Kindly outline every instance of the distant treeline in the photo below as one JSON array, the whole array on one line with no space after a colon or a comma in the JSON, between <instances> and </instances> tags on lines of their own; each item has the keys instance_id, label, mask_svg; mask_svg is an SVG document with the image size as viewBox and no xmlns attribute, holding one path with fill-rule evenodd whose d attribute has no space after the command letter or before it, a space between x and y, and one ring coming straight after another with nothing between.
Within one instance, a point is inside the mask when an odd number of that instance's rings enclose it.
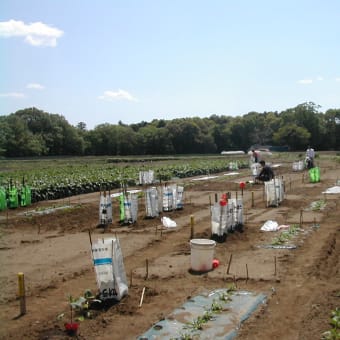
<instances>
[{"instance_id":1,"label":"distant treeline","mask_svg":"<svg viewBox=\"0 0 340 340\"><path fill-rule=\"evenodd\" d=\"M28 108L0 117L0 157L24 157L70 155L74 156L89 155L110 155L114 156L135 155L165 155L219 153L224 150L248 150L251 145L261 145L288 146L291 151L304 150L309 144L317 150L340 150L340 109L331 109L323 113L319 111L320 107L313 103L307 102L281 112L252 112L238 117L212 115L206 118L182 118L170 120L160 119L128 125L121 122L114 124L105 123L97 126L92 130L87 130L86 123L80 122L75 126L70 125L62 115L48 113L36 108Z\"/></svg>"}]
</instances>

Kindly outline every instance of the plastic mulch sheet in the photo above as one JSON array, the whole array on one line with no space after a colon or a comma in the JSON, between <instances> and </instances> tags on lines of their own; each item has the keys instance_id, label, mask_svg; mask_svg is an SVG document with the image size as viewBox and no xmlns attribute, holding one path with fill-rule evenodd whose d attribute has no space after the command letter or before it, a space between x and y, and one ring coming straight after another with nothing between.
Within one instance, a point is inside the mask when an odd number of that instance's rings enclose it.
<instances>
[{"instance_id":1,"label":"plastic mulch sheet","mask_svg":"<svg viewBox=\"0 0 340 340\"><path fill-rule=\"evenodd\" d=\"M258 307L266 301L266 296L262 293L257 294L247 291L239 291L233 292L230 296L232 301L225 301L222 297L228 294L228 289L219 289L205 295L199 295L189 300L179 308L175 309L167 318L158 322L145 333L137 338L138 340L179 339L184 335L188 335L201 340L205 339L224 340L233 339L236 335L241 323L247 319ZM204 324L201 330L192 327L207 311L211 311L214 304L222 307L221 311L212 312L212 318Z\"/></svg>"}]
</instances>

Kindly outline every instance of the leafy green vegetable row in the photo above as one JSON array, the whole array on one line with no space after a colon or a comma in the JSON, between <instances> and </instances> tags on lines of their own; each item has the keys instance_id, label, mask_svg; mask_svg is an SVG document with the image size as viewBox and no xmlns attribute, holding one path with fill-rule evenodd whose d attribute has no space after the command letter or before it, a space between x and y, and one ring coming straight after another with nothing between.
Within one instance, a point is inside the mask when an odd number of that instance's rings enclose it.
<instances>
[{"instance_id":1,"label":"leafy green vegetable row","mask_svg":"<svg viewBox=\"0 0 340 340\"><path fill-rule=\"evenodd\" d=\"M227 171L229 164L228 160L214 160L174 161L175 164L162 165L149 163L145 165L138 164L125 166L118 166L111 163L100 163L96 162L85 164L72 164L72 159L70 159L68 164L52 167L37 163L36 167L32 169L9 171L0 174L0 185L5 187L10 185L10 182L19 189L25 179L25 185L31 186L32 196L32 202L44 200L50 200L63 198L86 193L96 192L102 190L112 190L121 187L122 184L130 186L138 185L139 171L154 170L156 180L161 182L168 181L175 177L183 178L210 174ZM238 161L239 168L249 167L247 161Z\"/></svg>"}]
</instances>

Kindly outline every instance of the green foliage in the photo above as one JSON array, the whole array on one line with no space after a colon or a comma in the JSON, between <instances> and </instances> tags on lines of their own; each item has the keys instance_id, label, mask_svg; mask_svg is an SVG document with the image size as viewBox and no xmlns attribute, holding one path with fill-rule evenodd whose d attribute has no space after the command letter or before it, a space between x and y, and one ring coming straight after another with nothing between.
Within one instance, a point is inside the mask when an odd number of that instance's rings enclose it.
<instances>
[{"instance_id":1,"label":"green foliage","mask_svg":"<svg viewBox=\"0 0 340 340\"><path fill-rule=\"evenodd\" d=\"M70 125L62 115L48 113L33 107L20 110L7 116L0 116L0 156L11 157L29 157L49 155L112 155L116 156L133 155L166 155L219 153L223 150L247 150L252 145L287 145L292 150L304 150L309 143L317 150L336 150L340 148L340 109L331 109L324 114L319 111L319 106L311 102L301 104L281 112L266 112L262 113L250 112L242 116L233 117L212 115L208 118L181 118L170 120L154 120L149 123L144 121L140 123L128 125L121 122L117 124L99 124L92 130L86 130L86 123L81 122L74 126Z\"/></svg>"},{"instance_id":2,"label":"green foliage","mask_svg":"<svg viewBox=\"0 0 340 340\"><path fill-rule=\"evenodd\" d=\"M14 185L19 189L23 178L25 178L25 183L31 187L32 195L32 202L69 197L75 195L106 190L111 190L119 188L123 186L134 186L138 184L139 176L139 171L146 170L142 163L128 165L107 163L105 158L81 158L79 159L73 158L70 160L66 159L38 160L29 161L25 162L21 161L4 162L1 184L5 186L12 180ZM154 170L156 179L163 183L170 180L175 177L181 178L218 173L227 169L229 162L222 158L208 158L205 160L183 158L176 161L172 160L164 161L159 164L156 162L148 164L148 170ZM243 166L240 161L239 166ZM248 165L245 161L244 165Z\"/></svg>"},{"instance_id":3,"label":"green foliage","mask_svg":"<svg viewBox=\"0 0 340 340\"><path fill-rule=\"evenodd\" d=\"M330 324L332 328L328 331L324 332L322 335L322 340L339 340L340 338L340 308L336 308L335 310L331 311L331 315Z\"/></svg>"},{"instance_id":4,"label":"green foliage","mask_svg":"<svg viewBox=\"0 0 340 340\"><path fill-rule=\"evenodd\" d=\"M293 224L295 225L290 226L288 230L284 231L283 231L276 237L274 237L271 243L273 245L281 245L287 242L288 241L297 234L300 230L300 229L299 225Z\"/></svg>"}]
</instances>

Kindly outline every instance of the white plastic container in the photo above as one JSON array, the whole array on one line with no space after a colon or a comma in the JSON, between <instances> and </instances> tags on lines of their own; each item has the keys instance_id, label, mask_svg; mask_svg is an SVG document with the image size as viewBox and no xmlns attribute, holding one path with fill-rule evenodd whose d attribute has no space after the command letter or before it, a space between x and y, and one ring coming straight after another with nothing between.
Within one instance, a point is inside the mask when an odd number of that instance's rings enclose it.
<instances>
[{"instance_id":1,"label":"white plastic container","mask_svg":"<svg viewBox=\"0 0 340 340\"><path fill-rule=\"evenodd\" d=\"M214 240L206 239L190 239L191 253L191 270L199 272L203 272L211 270L212 268L216 243Z\"/></svg>"}]
</instances>

